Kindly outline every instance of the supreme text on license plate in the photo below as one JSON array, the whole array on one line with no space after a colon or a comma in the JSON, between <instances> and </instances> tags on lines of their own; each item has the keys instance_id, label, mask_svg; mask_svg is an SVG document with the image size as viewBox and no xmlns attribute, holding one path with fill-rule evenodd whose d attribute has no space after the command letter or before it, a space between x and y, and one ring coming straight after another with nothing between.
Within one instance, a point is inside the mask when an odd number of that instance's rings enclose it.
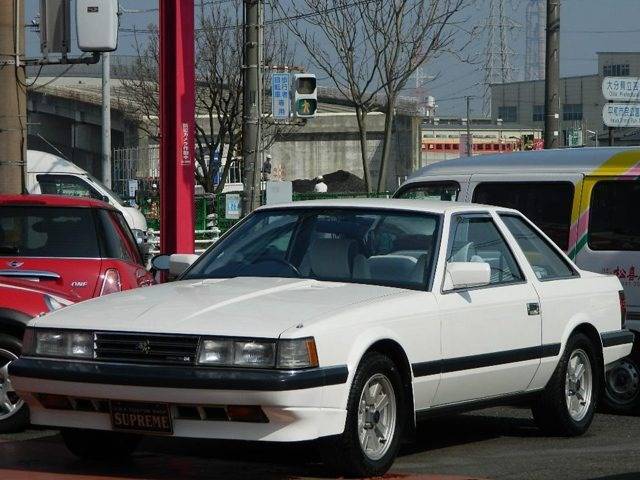
<instances>
[{"instance_id":1,"label":"supreme text on license plate","mask_svg":"<svg viewBox=\"0 0 640 480\"><path fill-rule=\"evenodd\" d=\"M111 400L110 405L111 422L114 430L162 434L169 434L173 433L172 422L169 405L161 403L150 403L134 402Z\"/></svg>"}]
</instances>

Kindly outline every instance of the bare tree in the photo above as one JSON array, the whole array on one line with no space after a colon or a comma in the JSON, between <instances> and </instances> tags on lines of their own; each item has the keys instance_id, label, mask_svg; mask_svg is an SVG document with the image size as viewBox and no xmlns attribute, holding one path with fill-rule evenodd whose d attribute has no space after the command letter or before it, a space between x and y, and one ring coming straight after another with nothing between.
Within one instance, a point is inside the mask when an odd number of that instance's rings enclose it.
<instances>
[{"instance_id":1,"label":"bare tree","mask_svg":"<svg viewBox=\"0 0 640 480\"><path fill-rule=\"evenodd\" d=\"M198 15L196 34L196 160L197 166L195 170L196 180L208 192L222 193L230 171L240 160L242 140L242 83L243 73L242 1L237 0L230 2L202 2ZM135 58L131 65L121 68L122 86L117 96L119 107L129 116L138 119L141 129L151 137L157 139L159 106L158 73L159 45L156 27L152 26L148 29L149 39L143 46L134 33ZM275 62L281 65L291 64L294 56L279 25L274 25L265 30L265 63ZM274 124L267 116L263 130L263 148L267 148L274 142L291 131L292 127ZM218 185L214 188L210 160L215 153L225 160ZM265 75L265 86L270 80L270 75Z\"/></svg>"},{"instance_id":2,"label":"bare tree","mask_svg":"<svg viewBox=\"0 0 640 480\"><path fill-rule=\"evenodd\" d=\"M352 103L355 110L359 132L359 137L364 181L367 191L371 191L372 184L371 180L367 142L368 131L367 116L376 106L376 98L381 89L378 70L382 53L368 38L371 32L368 31L359 5L363 1L345 0L272 0L272 6L283 17L293 18L286 24L308 52L312 64L325 73L343 97Z\"/></svg>"},{"instance_id":3,"label":"bare tree","mask_svg":"<svg viewBox=\"0 0 640 480\"><path fill-rule=\"evenodd\" d=\"M380 0L360 3L359 8L368 31L367 41L371 43L371 50L380 52L380 63L377 71L385 99L384 106L385 120L382 153L377 188L378 192L387 190L387 170L391 151L392 135L398 98L410 78L420 66L429 62L444 53L459 53L475 35L473 30L465 32L459 28L458 16L471 2L467 0L396 0L390 1ZM460 33L465 33L466 41L459 43Z\"/></svg>"},{"instance_id":4,"label":"bare tree","mask_svg":"<svg viewBox=\"0 0 640 480\"><path fill-rule=\"evenodd\" d=\"M380 109L386 114L380 170L376 185L378 191L385 189L387 165L390 154L391 138L397 101L409 78L420 66L443 53L462 49L453 40L462 30L456 22L458 16L473 0L270 0L280 15L292 20L286 24L306 49L313 65L324 72L343 96L351 102L356 112L359 131L364 180L368 191L372 189L367 146L367 114Z\"/></svg>"}]
</instances>

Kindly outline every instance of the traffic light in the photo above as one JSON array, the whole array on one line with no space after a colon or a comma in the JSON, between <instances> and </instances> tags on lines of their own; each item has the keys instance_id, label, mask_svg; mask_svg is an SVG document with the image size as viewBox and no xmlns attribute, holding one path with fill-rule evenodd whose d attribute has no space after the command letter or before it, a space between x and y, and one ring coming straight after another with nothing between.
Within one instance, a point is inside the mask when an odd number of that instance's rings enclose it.
<instances>
[{"instance_id":1,"label":"traffic light","mask_svg":"<svg viewBox=\"0 0 640 480\"><path fill-rule=\"evenodd\" d=\"M299 118L314 118L317 110L317 84L315 74L298 74L294 75L293 82L294 86L293 93L293 111L295 116Z\"/></svg>"}]
</instances>

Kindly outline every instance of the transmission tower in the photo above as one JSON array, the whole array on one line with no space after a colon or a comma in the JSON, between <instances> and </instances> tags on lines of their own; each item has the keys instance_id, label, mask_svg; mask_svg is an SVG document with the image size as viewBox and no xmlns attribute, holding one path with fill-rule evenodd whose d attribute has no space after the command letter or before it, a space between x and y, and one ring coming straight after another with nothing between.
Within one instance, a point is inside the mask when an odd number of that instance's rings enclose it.
<instances>
[{"instance_id":1,"label":"transmission tower","mask_svg":"<svg viewBox=\"0 0 640 480\"><path fill-rule=\"evenodd\" d=\"M514 79L514 72L518 70L513 65L514 52L510 45L514 32L521 26L507 16L505 11L507 0L489 0L489 16L484 27L487 40L485 52L485 90L483 110L488 115L490 107L490 85L509 82Z\"/></svg>"},{"instance_id":2,"label":"transmission tower","mask_svg":"<svg viewBox=\"0 0 640 480\"><path fill-rule=\"evenodd\" d=\"M526 40L525 63L525 80L529 81L534 80L541 80L545 78L545 63L546 35L545 31L546 25L546 4L545 0L529 0L526 9Z\"/></svg>"}]
</instances>

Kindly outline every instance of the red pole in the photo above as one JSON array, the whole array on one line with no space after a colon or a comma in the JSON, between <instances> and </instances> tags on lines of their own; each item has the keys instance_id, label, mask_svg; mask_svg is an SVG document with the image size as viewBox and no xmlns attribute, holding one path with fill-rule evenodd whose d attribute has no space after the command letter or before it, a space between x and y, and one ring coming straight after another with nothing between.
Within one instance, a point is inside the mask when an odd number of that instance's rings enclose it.
<instances>
[{"instance_id":1,"label":"red pole","mask_svg":"<svg viewBox=\"0 0 640 480\"><path fill-rule=\"evenodd\" d=\"M160 0L160 195L161 221L160 228L161 242L160 249L163 254L194 252L194 119L195 115L194 28L194 2L179 0Z\"/></svg>"}]
</instances>

